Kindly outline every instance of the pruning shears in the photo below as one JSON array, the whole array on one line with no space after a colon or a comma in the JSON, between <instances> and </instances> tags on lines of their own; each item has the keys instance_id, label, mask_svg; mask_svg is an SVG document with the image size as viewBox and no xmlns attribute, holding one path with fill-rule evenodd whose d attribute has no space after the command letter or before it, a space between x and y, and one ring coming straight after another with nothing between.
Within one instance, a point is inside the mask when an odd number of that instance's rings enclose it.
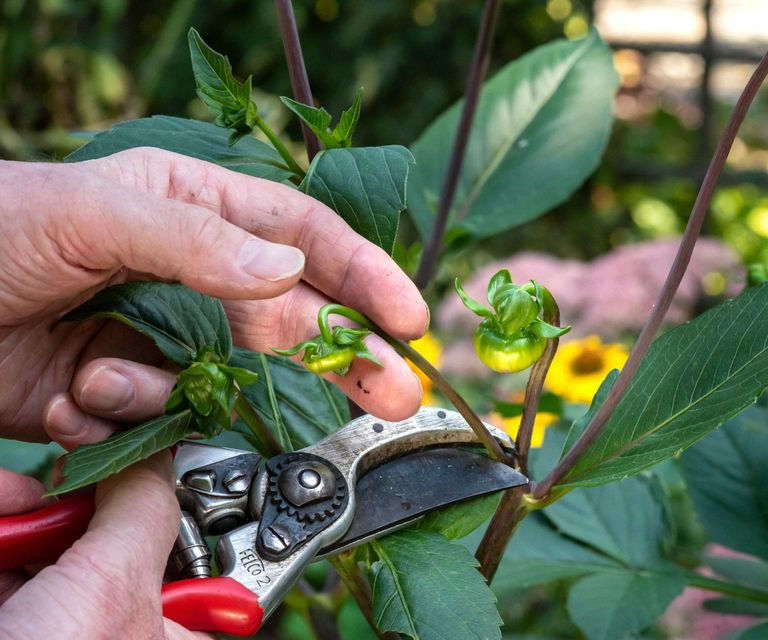
<instances>
[{"instance_id":1,"label":"pruning shears","mask_svg":"<svg viewBox=\"0 0 768 640\"><path fill-rule=\"evenodd\" d=\"M175 449L176 492L182 511L181 529L169 562L177 579L165 583L162 590L163 614L191 630L246 636L255 633L280 603L310 563L406 526L433 510L472 498L525 484L529 481L513 468L477 453L478 439L459 413L424 407L411 419L390 423L368 415L355 419L313 446L266 459L257 453L190 441L180 442ZM56 559L86 528L94 509L91 495L74 495L32 514L0 518L0 570ZM488 425L488 429L507 453L514 454L514 444L505 433ZM218 576L212 577L212 555L205 536L220 536L215 548Z\"/></svg>"}]
</instances>

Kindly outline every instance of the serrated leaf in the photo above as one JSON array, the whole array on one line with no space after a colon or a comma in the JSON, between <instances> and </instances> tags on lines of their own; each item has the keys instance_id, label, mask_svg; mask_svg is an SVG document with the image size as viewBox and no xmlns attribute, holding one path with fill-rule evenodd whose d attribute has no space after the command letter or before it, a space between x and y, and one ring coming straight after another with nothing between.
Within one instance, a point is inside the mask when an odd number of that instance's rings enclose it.
<instances>
[{"instance_id":1,"label":"serrated leaf","mask_svg":"<svg viewBox=\"0 0 768 640\"><path fill-rule=\"evenodd\" d=\"M312 373L299 364L282 358L266 356L235 346L230 361L231 365L245 368L258 374L263 382L267 372L272 382L277 414L268 389L260 380L259 384L243 386L242 391L276 436L282 428L281 423L287 431L292 449L298 449L311 445L338 429L351 419L346 398L335 386Z\"/></svg>"},{"instance_id":2,"label":"serrated leaf","mask_svg":"<svg viewBox=\"0 0 768 640\"><path fill-rule=\"evenodd\" d=\"M678 453L699 440L756 401L768 385L768 332L765 327L768 310L768 283L747 290L737 297L666 333L652 344L627 392L590 448L563 480L561 486L592 486L607 483L638 472Z\"/></svg>"},{"instance_id":3,"label":"serrated leaf","mask_svg":"<svg viewBox=\"0 0 768 640\"><path fill-rule=\"evenodd\" d=\"M456 539L463 538L479 527L493 515L499 503L500 494L493 494L462 502L429 513L414 527L421 530L432 531L438 533L449 539Z\"/></svg>"},{"instance_id":4,"label":"serrated leaf","mask_svg":"<svg viewBox=\"0 0 768 640\"><path fill-rule=\"evenodd\" d=\"M94 317L105 317L117 320L131 327L154 342L163 354L182 368L188 367L204 349L208 349L217 354L223 362L227 362L232 352L232 340L229 324L222 306L219 301L180 284L146 281L138 281L113 286L100 291L92 298L64 316L63 321L83 320Z\"/></svg>"},{"instance_id":5,"label":"serrated leaf","mask_svg":"<svg viewBox=\"0 0 768 640\"><path fill-rule=\"evenodd\" d=\"M610 49L593 30L586 38L576 41L558 40L538 48L504 67L483 85L459 181L449 224L476 238L489 237L535 218L565 200L596 168L611 133L613 116L613 99L618 83ZM417 162L409 187L409 212L422 238L429 237L435 215L435 207L444 179L462 106L459 101L437 118L411 147Z\"/></svg>"},{"instance_id":6,"label":"serrated leaf","mask_svg":"<svg viewBox=\"0 0 768 640\"><path fill-rule=\"evenodd\" d=\"M768 411L760 407L752 407L682 455L682 466L689 492L700 520L713 540L733 549L768 559Z\"/></svg>"},{"instance_id":7,"label":"serrated leaf","mask_svg":"<svg viewBox=\"0 0 768 640\"><path fill-rule=\"evenodd\" d=\"M206 44L195 29L191 28L188 33L188 40L192 67L199 97L217 117L217 124L223 127L232 128L241 133L248 133L256 124L257 113L251 99L251 76L242 85L234 77L227 57L218 53Z\"/></svg>"},{"instance_id":8,"label":"serrated leaf","mask_svg":"<svg viewBox=\"0 0 768 640\"><path fill-rule=\"evenodd\" d=\"M569 591L567 609L572 620L590 640L614 640L628 637L653 623L666 609L674 598L680 594L688 582L682 571L663 575L628 573L599 573L580 579Z\"/></svg>"},{"instance_id":9,"label":"serrated leaf","mask_svg":"<svg viewBox=\"0 0 768 640\"><path fill-rule=\"evenodd\" d=\"M187 410L176 414L165 415L128 430L117 432L103 442L82 445L67 455L62 473L65 480L51 491L47 495L58 495L99 481L178 442L194 429L194 423L191 412Z\"/></svg>"},{"instance_id":10,"label":"serrated leaf","mask_svg":"<svg viewBox=\"0 0 768 640\"><path fill-rule=\"evenodd\" d=\"M319 139L323 146L327 149L335 148L339 146L338 142L331 133L330 128L332 117L325 109L303 104L285 96L281 96L282 103L305 123L306 123Z\"/></svg>"},{"instance_id":11,"label":"serrated leaf","mask_svg":"<svg viewBox=\"0 0 768 640\"><path fill-rule=\"evenodd\" d=\"M214 163L237 172L282 183L289 181L294 174L285 167L284 161L272 147L252 137L243 138L235 148L231 146L227 131L210 123L166 116L156 116L118 123L106 131L96 134L94 138L64 159L69 163L105 157L128 149L140 147L154 147Z\"/></svg>"},{"instance_id":12,"label":"serrated leaf","mask_svg":"<svg viewBox=\"0 0 768 640\"><path fill-rule=\"evenodd\" d=\"M383 631L394 631L405 634L416 640L495 640L501 638L500 627L502 622L495 607L495 597L476 568L478 564L466 549L433 532L410 530L392 534L371 543L378 557L373 566L373 615L376 626Z\"/></svg>"},{"instance_id":13,"label":"serrated leaf","mask_svg":"<svg viewBox=\"0 0 768 640\"><path fill-rule=\"evenodd\" d=\"M342 112L339 122L332 132L334 137L342 147L347 147L351 146L353 136L360 117L363 90L361 87L356 94L353 102L349 109Z\"/></svg>"},{"instance_id":14,"label":"serrated leaf","mask_svg":"<svg viewBox=\"0 0 768 640\"><path fill-rule=\"evenodd\" d=\"M393 250L399 222L399 217L406 205L406 185L410 164L414 161L411 153L402 146L385 146L327 150L318 154L312 162L300 187L303 192L319 200L336 211L355 231L391 254Z\"/></svg>"}]
</instances>

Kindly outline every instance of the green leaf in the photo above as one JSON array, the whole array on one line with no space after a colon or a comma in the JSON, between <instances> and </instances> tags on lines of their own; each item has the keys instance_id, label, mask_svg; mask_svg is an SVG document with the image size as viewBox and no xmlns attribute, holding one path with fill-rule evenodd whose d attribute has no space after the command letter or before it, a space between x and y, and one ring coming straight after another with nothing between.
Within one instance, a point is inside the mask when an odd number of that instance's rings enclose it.
<instances>
[{"instance_id":1,"label":"green leaf","mask_svg":"<svg viewBox=\"0 0 768 640\"><path fill-rule=\"evenodd\" d=\"M541 395L538 410L540 412L551 413L562 417L564 411L563 402L561 397L551 392L546 392ZM494 411L504 417L516 417L522 415L523 403L517 403L502 401L494 401Z\"/></svg>"},{"instance_id":2,"label":"green leaf","mask_svg":"<svg viewBox=\"0 0 768 640\"><path fill-rule=\"evenodd\" d=\"M316 134L323 146L327 149L335 148L339 146L337 141L331 133L330 128L332 117L324 108L318 108L300 103L283 95L280 99L284 105L300 118Z\"/></svg>"},{"instance_id":3,"label":"green leaf","mask_svg":"<svg viewBox=\"0 0 768 640\"><path fill-rule=\"evenodd\" d=\"M545 514L554 525L569 536L599 550L626 567L641 568L653 567L662 562L661 546L667 530L662 493L650 478L633 477L606 486L570 492L545 509Z\"/></svg>"},{"instance_id":4,"label":"green leaf","mask_svg":"<svg viewBox=\"0 0 768 640\"><path fill-rule=\"evenodd\" d=\"M319 200L333 209L358 233L391 254L393 250L400 214L406 205L405 197L409 166L414 161L411 153L402 146L384 146L326 150L318 154L312 162L300 187L303 192Z\"/></svg>"},{"instance_id":5,"label":"green leaf","mask_svg":"<svg viewBox=\"0 0 768 640\"><path fill-rule=\"evenodd\" d=\"M556 327L537 318L529 327L528 330L541 337L548 339L558 338L566 334L571 330L571 326L561 327Z\"/></svg>"},{"instance_id":6,"label":"green leaf","mask_svg":"<svg viewBox=\"0 0 768 640\"><path fill-rule=\"evenodd\" d=\"M334 137L342 147L347 147L351 146L353 136L360 118L363 89L361 87L357 92L354 100L349 109L342 112L339 122L332 132Z\"/></svg>"},{"instance_id":7,"label":"green leaf","mask_svg":"<svg viewBox=\"0 0 768 640\"><path fill-rule=\"evenodd\" d=\"M454 282L455 289L465 307L477 315L484 318L495 318L494 313L486 307L469 296L462 287L458 278L456 278Z\"/></svg>"},{"instance_id":8,"label":"green leaf","mask_svg":"<svg viewBox=\"0 0 768 640\"><path fill-rule=\"evenodd\" d=\"M761 589L768 590L768 563L757 560L735 557L707 556L704 563L716 572L719 576L736 583Z\"/></svg>"},{"instance_id":9,"label":"green leaf","mask_svg":"<svg viewBox=\"0 0 768 640\"><path fill-rule=\"evenodd\" d=\"M512 280L511 275L508 269L502 269L492 276L489 282L487 290L487 298L488 302L491 306L496 307L496 302L495 298L498 291L504 287L512 285Z\"/></svg>"},{"instance_id":10,"label":"green leaf","mask_svg":"<svg viewBox=\"0 0 768 640\"><path fill-rule=\"evenodd\" d=\"M188 33L188 40L191 59L198 95L201 99L216 116L216 121L218 125L244 133L250 132L256 124L258 117L256 106L251 99L252 83L251 76L242 84L234 78L228 58L216 52L207 45L195 29L191 28Z\"/></svg>"},{"instance_id":11,"label":"green leaf","mask_svg":"<svg viewBox=\"0 0 768 640\"><path fill-rule=\"evenodd\" d=\"M665 575L645 575L629 573L604 573L591 575L581 579L571 588L568 596L567 607L570 617L590 640L614 640L628 637L653 623L666 609L672 600L681 593L687 582L684 573Z\"/></svg>"},{"instance_id":12,"label":"green leaf","mask_svg":"<svg viewBox=\"0 0 768 640\"><path fill-rule=\"evenodd\" d=\"M728 635L722 640L764 640L768 635L768 621L764 621L745 630L738 631Z\"/></svg>"},{"instance_id":13,"label":"green leaf","mask_svg":"<svg viewBox=\"0 0 768 640\"><path fill-rule=\"evenodd\" d=\"M410 530L394 533L371 543L378 557L372 568L373 578L373 615L376 626L382 631L393 631L405 634L417 640L489 640L501 638L500 629L501 621L495 606L495 597L476 568L478 564L466 549L433 532Z\"/></svg>"},{"instance_id":14,"label":"green leaf","mask_svg":"<svg viewBox=\"0 0 768 640\"><path fill-rule=\"evenodd\" d=\"M155 116L120 123L107 130L97 134L92 140L65 158L68 163L105 157L124 150L139 147L154 147L214 163L237 172L282 183L288 181L294 174L285 167L284 161L272 147L251 137L244 138L234 148L229 144L228 132L210 123L166 116Z\"/></svg>"},{"instance_id":15,"label":"green leaf","mask_svg":"<svg viewBox=\"0 0 768 640\"><path fill-rule=\"evenodd\" d=\"M742 615L758 617L768 617L768 604L745 600L734 597L724 597L706 600L702 603L702 607L707 611L731 615Z\"/></svg>"},{"instance_id":16,"label":"green leaf","mask_svg":"<svg viewBox=\"0 0 768 640\"><path fill-rule=\"evenodd\" d=\"M538 48L506 66L484 84L473 125L449 223L477 238L489 237L535 218L562 202L581 185L597 166L612 129L614 93L618 85L618 77L613 67L611 51L594 30L586 38L575 41L559 40ZM428 238L434 221L435 205L442 185L462 106L459 101L437 118L411 147L417 162L408 189L409 212L421 236Z\"/></svg>"},{"instance_id":17,"label":"green leaf","mask_svg":"<svg viewBox=\"0 0 768 640\"><path fill-rule=\"evenodd\" d=\"M335 386L312 373L299 364L282 358L267 356L236 347L230 360L231 365L242 367L260 374L262 382L241 388L244 394L276 436L284 426L288 434L292 450L311 445L335 431L351 419L346 398ZM267 385L263 383L268 373L272 384L276 409Z\"/></svg>"},{"instance_id":18,"label":"green leaf","mask_svg":"<svg viewBox=\"0 0 768 640\"><path fill-rule=\"evenodd\" d=\"M428 513L422 520L415 525L417 529L436 532L450 539L456 539L463 538L479 527L493 515L499 503L500 494L493 494L462 502Z\"/></svg>"},{"instance_id":19,"label":"green leaf","mask_svg":"<svg viewBox=\"0 0 768 640\"><path fill-rule=\"evenodd\" d=\"M186 368L206 349L211 350L224 362L228 361L232 351L232 340L228 321L222 306L218 300L199 293L183 285L145 281L116 285L100 291L91 299L65 315L62 320L71 321L97 317L113 318L131 327L154 342L164 355L181 367Z\"/></svg>"},{"instance_id":20,"label":"green leaf","mask_svg":"<svg viewBox=\"0 0 768 640\"><path fill-rule=\"evenodd\" d=\"M696 442L754 402L768 386L768 332L765 328L768 306L768 283L747 290L739 296L668 332L652 344L626 394L590 448L564 479L561 486L592 486L607 483L638 472L678 453Z\"/></svg>"},{"instance_id":21,"label":"green leaf","mask_svg":"<svg viewBox=\"0 0 768 640\"><path fill-rule=\"evenodd\" d=\"M682 464L685 478L697 515L713 540L733 549L768 559L768 411L760 407L752 407L682 455Z\"/></svg>"},{"instance_id":22,"label":"green leaf","mask_svg":"<svg viewBox=\"0 0 768 640\"><path fill-rule=\"evenodd\" d=\"M187 410L180 413L165 415L128 430L117 432L103 442L82 445L66 456L63 471L64 481L47 495L58 495L99 481L178 442L194 429L194 423L191 412Z\"/></svg>"},{"instance_id":23,"label":"green leaf","mask_svg":"<svg viewBox=\"0 0 768 640\"><path fill-rule=\"evenodd\" d=\"M38 477L36 471L51 463L65 451L56 443L41 444L7 439L0 439L0 468L16 473Z\"/></svg>"}]
</instances>

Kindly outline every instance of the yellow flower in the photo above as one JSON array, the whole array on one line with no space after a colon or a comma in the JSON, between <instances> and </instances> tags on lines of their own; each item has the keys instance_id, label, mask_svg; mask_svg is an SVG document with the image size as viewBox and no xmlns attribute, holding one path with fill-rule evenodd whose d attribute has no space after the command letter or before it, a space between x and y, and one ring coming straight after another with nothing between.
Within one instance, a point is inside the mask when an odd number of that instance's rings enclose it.
<instances>
[{"instance_id":1,"label":"yellow flower","mask_svg":"<svg viewBox=\"0 0 768 640\"><path fill-rule=\"evenodd\" d=\"M560 345L551 365L546 381L546 387L567 401L576 403L589 404L605 376L614 368L622 368L628 358L628 351L622 344L612 343L604 344L599 337L592 335L579 340L570 341Z\"/></svg>"},{"instance_id":2,"label":"yellow flower","mask_svg":"<svg viewBox=\"0 0 768 640\"><path fill-rule=\"evenodd\" d=\"M409 344L429 362L437 368L439 368L441 359L442 349L442 345L431 332L427 332L422 338L410 342ZM432 381L419 369L408 360L408 364L418 377L421 383L423 390L422 406L431 406L434 401L432 394Z\"/></svg>"},{"instance_id":3,"label":"yellow flower","mask_svg":"<svg viewBox=\"0 0 768 640\"><path fill-rule=\"evenodd\" d=\"M534 420L534 425L531 440L531 448L540 447L543 443L546 428L557 421L559 417L555 414L546 412L538 412ZM516 440L521 420L521 416L506 418L497 413L493 413L490 420L491 424L498 426Z\"/></svg>"}]
</instances>

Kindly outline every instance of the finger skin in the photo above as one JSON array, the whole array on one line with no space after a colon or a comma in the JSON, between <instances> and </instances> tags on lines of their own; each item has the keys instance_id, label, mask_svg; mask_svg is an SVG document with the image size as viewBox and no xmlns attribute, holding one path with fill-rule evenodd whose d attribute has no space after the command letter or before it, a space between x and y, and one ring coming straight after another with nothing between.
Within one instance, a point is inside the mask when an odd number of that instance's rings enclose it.
<instances>
[{"instance_id":1,"label":"finger skin","mask_svg":"<svg viewBox=\"0 0 768 640\"><path fill-rule=\"evenodd\" d=\"M163 638L165 625L161 613L160 586L168 555L178 532L180 513L173 490L170 454L164 452L100 483L96 497L97 510L85 535L53 565L44 569L10 598L0 610L0 638L21 637L33 639L67 638Z\"/></svg>"},{"instance_id":2,"label":"finger skin","mask_svg":"<svg viewBox=\"0 0 768 640\"><path fill-rule=\"evenodd\" d=\"M303 279L333 299L359 309L392 335L404 339L418 338L425 333L429 322L429 311L416 286L384 251L355 233L344 220L323 204L288 186L236 173L215 165L155 149L132 149L92 163L100 163L96 170L115 175L125 184L167 197L171 193L177 199L203 207L266 240L298 247L307 258Z\"/></svg>"},{"instance_id":3,"label":"finger skin","mask_svg":"<svg viewBox=\"0 0 768 640\"><path fill-rule=\"evenodd\" d=\"M50 439L58 444L68 451L73 451L78 445L100 442L106 439L120 427L118 423L86 413L79 407L70 393L61 393L53 396L46 406L43 413L43 426Z\"/></svg>"}]
</instances>

